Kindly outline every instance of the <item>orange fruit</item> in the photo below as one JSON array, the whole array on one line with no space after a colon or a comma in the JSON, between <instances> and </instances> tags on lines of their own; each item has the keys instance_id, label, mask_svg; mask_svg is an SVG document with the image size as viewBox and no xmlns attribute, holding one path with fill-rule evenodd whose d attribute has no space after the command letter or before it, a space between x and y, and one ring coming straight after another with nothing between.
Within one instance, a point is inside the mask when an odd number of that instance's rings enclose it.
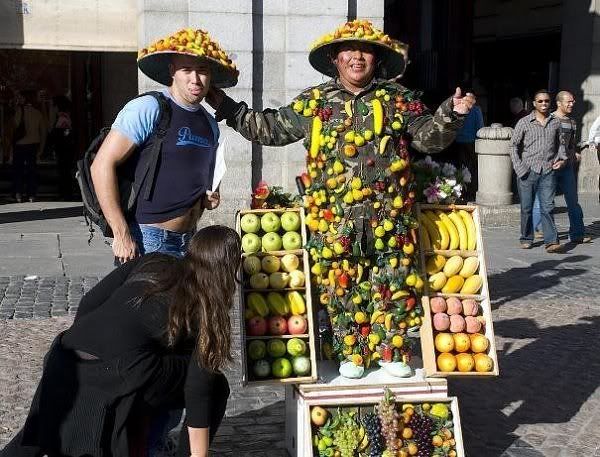
<instances>
[{"instance_id":1,"label":"orange fruit","mask_svg":"<svg viewBox=\"0 0 600 457\"><path fill-rule=\"evenodd\" d=\"M465 353L461 353L456 356L457 367L459 372L469 372L473 370L475 366L475 362L473 356L470 354Z\"/></svg>"},{"instance_id":2,"label":"orange fruit","mask_svg":"<svg viewBox=\"0 0 600 457\"><path fill-rule=\"evenodd\" d=\"M476 372L488 372L493 371L494 363L492 358L485 354L478 353L474 355L475 367Z\"/></svg>"},{"instance_id":3,"label":"orange fruit","mask_svg":"<svg viewBox=\"0 0 600 457\"><path fill-rule=\"evenodd\" d=\"M453 334L454 344L454 348L456 351L461 353L466 352L470 349L471 341L467 333L456 333Z\"/></svg>"},{"instance_id":4,"label":"orange fruit","mask_svg":"<svg viewBox=\"0 0 600 457\"><path fill-rule=\"evenodd\" d=\"M457 363L456 359L454 355L450 353L441 353L437 358L437 365L439 370L443 372L452 372L456 370Z\"/></svg>"},{"instance_id":5,"label":"orange fruit","mask_svg":"<svg viewBox=\"0 0 600 457\"><path fill-rule=\"evenodd\" d=\"M486 352L489 346L489 341L485 335L478 333L470 335L471 345L471 350L476 353L481 353Z\"/></svg>"},{"instance_id":6,"label":"orange fruit","mask_svg":"<svg viewBox=\"0 0 600 457\"><path fill-rule=\"evenodd\" d=\"M406 439L410 439L413 435L413 432L411 428L407 427L404 427L402 431L402 438Z\"/></svg>"},{"instance_id":7,"label":"orange fruit","mask_svg":"<svg viewBox=\"0 0 600 457\"><path fill-rule=\"evenodd\" d=\"M452 334L448 333L442 333L437 334L435 338L435 348L440 352L444 353L451 352L454 348L455 343Z\"/></svg>"}]
</instances>

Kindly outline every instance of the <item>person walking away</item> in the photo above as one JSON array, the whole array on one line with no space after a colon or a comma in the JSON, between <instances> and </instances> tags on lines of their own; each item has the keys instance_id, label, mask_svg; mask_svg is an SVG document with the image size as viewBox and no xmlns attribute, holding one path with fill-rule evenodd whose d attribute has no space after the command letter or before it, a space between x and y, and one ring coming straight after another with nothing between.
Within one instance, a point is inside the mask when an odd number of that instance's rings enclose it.
<instances>
[{"instance_id":1,"label":"person walking away","mask_svg":"<svg viewBox=\"0 0 600 457\"><path fill-rule=\"evenodd\" d=\"M219 128L214 119L201 104L211 85L218 87L231 87L237 83L238 71L218 44L205 31L186 29L156 43L160 48L150 46L141 50L138 65L141 71L154 80L168 87L159 92L167 100L170 111L170 123L163 139L152 187L149 193L139 192L134 215L125 215L120 205L117 172L120 165L133 169L136 180L151 179L139 171L144 163L139 157L151 152L161 111L159 103L151 94L132 99L118 114L91 167L91 175L101 209L114 235L112 247L117 262L124 262L147 252L165 252L182 257L204 209L215 209L219 203L219 194L213 181L215 168L224 169L224 141L219 142ZM202 43L202 53L180 51L176 44L185 33L186 40ZM211 49L222 54L223 58L206 57Z\"/></svg>"},{"instance_id":2,"label":"person walking away","mask_svg":"<svg viewBox=\"0 0 600 457\"><path fill-rule=\"evenodd\" d=\"M463 126L457 130L455 143L456 147L456 157L453 161L459 165L463 165L467 167L472 176L471 183L468 188L465 197L469 200L474 200L476 195L478 179L478 169L477 158L475 152L475 141L477 137L477 131L484 126L482 111L478 105L474 105L465 118Z\"/></svg>"},{"instance_id":3,"label":"person walking away","mask_svg":"<svg viewBox=\"0 0 600 457\"><path fill-rule=\"evenodd\" d=\"M576 150L575 136L576 132L576 122L569 117L572 112L575 102L573 94L567 91L561 91L556 95L557 110L551 114L561 121L561 143L565 145L568 158L565 166L556 172L556 185L563 193L569 217L569 238L571 242L576 244L587 243L591 241L591 237L585 234L585 228L583 218L583 211L578 201L576 172L577 166L581 159L581 155ZM533 223L536 234L541 224L540 205L537 193L533 209Z\"/></svg>"},{"instance_id":4,"label":"person walking away","mask_svg":"<svg viewBox=\"0 0 600 457\"><path fill-rule=\"evenodd\" d=\"M15 199L19 203L27 199L31 202L35 200L37 192L37 174L36 165L43 151L47 132L47 128L44 122L42 114L34 105L36 96L36 92L32 90L22 91L15 115L15 132L22 131L22 136L15 141L13 152L13 191Z\"/></svg>"},{"instance_id":5,"label":"person walking away","mask_svg":"<svg viewBox=\"0 0 600 457\"><path fill-rule=\"evenodd\" d=\"M71 102L66 96L58 96L53 98L53 104L56 110L56 119L53 127L50 133L50 137L54 148L59 179L58 186L59 194L61 199L67 201L71 200L73 196L73 187L74 165L76 157L75 148L74 135L72 130L71 109Z\"/></svg>"},{"instance_id":6,"label":"person walking away","mask_svg":"<svg viewBox=\"0 0 600 457\"><path fill-rule=\"evenodd\" d=\"M511 141L509 152L516 175L520 200L521 214L520 244L522 248L527 249L532 248L533 236L533 206L536 192L539 196L545 248L548 253L554 253L562 251L554 221L551 215L554 205L554 198L556 187L556 171L565 165L567 158L565 147L561 142L560 130L561 126L560 120L550 114L550 93L545 90L538 90L534 96L534 111L517 122Z\"/></svg>"}]
</instances>

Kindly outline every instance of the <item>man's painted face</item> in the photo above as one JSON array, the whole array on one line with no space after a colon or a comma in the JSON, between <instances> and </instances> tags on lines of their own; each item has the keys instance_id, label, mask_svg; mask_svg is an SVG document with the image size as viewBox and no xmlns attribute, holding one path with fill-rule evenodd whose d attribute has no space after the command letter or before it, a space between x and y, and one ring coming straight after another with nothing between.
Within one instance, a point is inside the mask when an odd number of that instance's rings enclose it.
<instances>
[{"instance_id":1,"label":"man's painted face","mask_svg":"<svg viewBox=\"0 0 600 457\"><path fill-rule=\"evenodd\" d=\"M192 56L175 55L169 67L170 73L173 78L172 90L187 103L191 105L196 105L200 103L206 95L210 87L211 79L211 71L208 64Z\"/></svg>"},{"instance_id":2,"label":"man's painted face","mask_svg":"<svg viewBox=\"0 0 600 457\"><path fill-rule=\"evenodd\" d=\"M349 85L354 88L363 88L371 81L374 75L376 67L376 55L373 46L365 43L355 42L348 42L347 44L343 44L338 48L336 57L332 60L337 69L341 82L345 85Z\"/></svg>"}]
</instances>

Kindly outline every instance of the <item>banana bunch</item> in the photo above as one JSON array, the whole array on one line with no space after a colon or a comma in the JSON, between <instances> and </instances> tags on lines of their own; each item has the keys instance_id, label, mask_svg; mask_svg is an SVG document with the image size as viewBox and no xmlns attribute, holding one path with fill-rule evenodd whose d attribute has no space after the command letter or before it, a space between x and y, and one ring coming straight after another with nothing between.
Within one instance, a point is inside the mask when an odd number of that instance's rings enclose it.
<instances>
[{"instance_id":1,"label":"banana bunch","mask_svg":"<svg viewBox=\"0 0 600 457\"><path fill-rule=\"evenodd\" d=\"M426 262L426 269L428 276L428 281L430 289L434 291L440 291L445 294L455 293L468 294L477 294L481 288L483 282L481 276L476 274L479 268L479 260L477 256L471 256L463 259L461 256L457 255L447 258L441 255L436 254L428 258Z\"/></svg>"},{"instance_id":2,"label":"banana bunch","mask_svg":"<svg viewBox=\"0 0 600 457\"><path fill-rule=\"evenodd\" d=\"M449 212L427 210L420 212L419 221L422 227L421 231L423 248L426 252L433 249L440 250L474 250L477 248L476 227L472 217L470 213L464 210L453 210Z\"/></svg>"}]
</instances>

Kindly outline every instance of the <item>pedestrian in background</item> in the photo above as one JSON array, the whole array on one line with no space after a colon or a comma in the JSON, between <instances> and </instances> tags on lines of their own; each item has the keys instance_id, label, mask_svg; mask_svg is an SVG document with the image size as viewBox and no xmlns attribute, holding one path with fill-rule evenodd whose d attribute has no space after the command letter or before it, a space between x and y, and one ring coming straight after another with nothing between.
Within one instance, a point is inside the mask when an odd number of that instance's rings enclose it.
<instances>
[{"instance_id":1,"label":"pedestrian in background","mask_svg":"<svg viewBox=\"0 0 600 457\"><path fill-rule=\"evenodd\" d=\"M509 100L510 109L512 116L511 126L514 128L519 120L530 113L525 109L523 101L520 97L514 97Z\"/></svg>"},{"instance_id":2,"label":"pedestrian in background","mask_svg":"<svg viewBox=\"0 0 600 457\"><path fill-rule=\"evenodd\" d=\"M37 173L36 166L44 147L47 131L42 113L34 106L36 98L36 92L32 90L22 91L18 98L15 116L15 126L13 156L13 191L15 200L20 203L27 197L30 202L34 202L37 192Z\"/></svg>"},{"instance_id":3,"label":"pedestrian in background","mask_svg":"<svg viewBox=\"0 0 600 457\"><path fill-rule=\"evenodd\" d=\"M551 215L554 205L556 171L563 167L567 159L565 147L560 140L561 121L550 114L550 93L543 89L534 94L534 111L517 122L511 141L509 150L514 169L516 173L521 209L521 232L520 239L521 247L525 249L531 248L533 240L533 205L536 193L539 194L542 225L546 251L550 253L562 251L554 221Z\"/></svg>"},{"instance_id":4,"label":"pedestrian in background","mask_svg":"<svg viewBox=\"0 0 600 457\"><path fill-rule=\"evenodd\" d=\"M455 142L456 154L453 158L453 162L458 166L466 166L472 175L471 182L465 195L466 199L473 201L476 195L478 179L478 169L477 158L475 152L475 142L477 135L477 131L484 126L483 115L479 105L474 105L465 118L463 126L457 130Z\"/></svg>"},{"instance_id":5,"label":"pedestrian in background","mask_svg":"<svg viewBox=\"0 0 600 457\"><path fill-rule=\"evenodd\" d=\"M72 200L73 194L73 188L74 166L76 157L75 148L74 135L72 130L71 109L71 102L66 96L58 96L53 98L53 105L56 109L56 113L54 125L50 133L50 137L55 154L59 180L58 186L60 198L66 201Z\"/></svg>"},{"instance_id":6,"label":"pedestrian in background","mask_svg":"<svg viewBox=\"0 0 600 457\"><path fill-rule=\"evenodd\" d=\"M591 241L591 237L585 235L585 229L582 209L578 202L576 171L577 163L581 160L581 156L576 150L575 134L576 130L576 122L568 116L572 113L575 102L573 94L567 91L561 91L556 95L557 110L550 114L560 120L561 125L560 130L561 142L565 147L568 159L564 167L556 171L556 185L563 193L569 217L569 240L574 243L587 243ZM539 196L536 194L533 211L533 225L536 232L541 223Z\"/></svg>"}]
</instances>

